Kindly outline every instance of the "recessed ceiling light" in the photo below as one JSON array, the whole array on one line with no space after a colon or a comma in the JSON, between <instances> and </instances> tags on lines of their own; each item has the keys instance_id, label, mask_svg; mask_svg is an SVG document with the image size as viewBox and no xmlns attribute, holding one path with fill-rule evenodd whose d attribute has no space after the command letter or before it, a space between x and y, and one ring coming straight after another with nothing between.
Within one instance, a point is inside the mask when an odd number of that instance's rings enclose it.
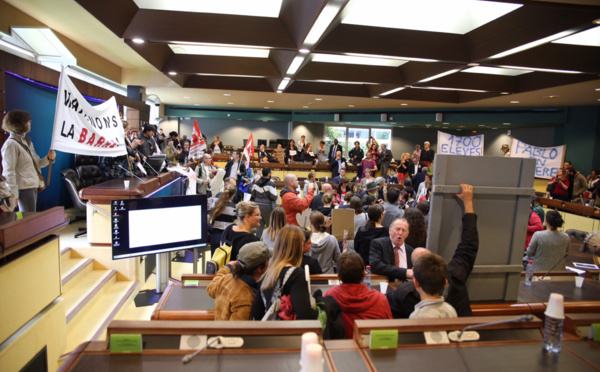
<instances>
[{"instance_id":1,"label":"recessed ceiling light","mask_svg":"<svg viewBox=\"0 0 600 372\"><path fill-rule=\"evenodd\" d=\"M320 98L315 98L316 101L321 101L324 99ZM598 89L596 90L600 90L600 88Z\"/></svg>"},{"instance_id":2,"label":"recessed ceiling light","mask_svg":"<svg viewBox=\"0 0 600 372\"><path fill-rule=\"evenodd\" d=\"M168 74L172 76L177 75L177 73L173 71L169 72Z\"/></svg>"},{"instance_id":3,"label":"recessed ceiling light","mask_svg":"<svg viewBox=\"0 0 600 372\"><path fill-rule=\"evenodd\" d=\"M352 107L351 108L355 107L355 105L349 104L348 107Z\"/></svg>"},{"instance_id":4,"label":"recessed ceiling light","mask_svg":"<svg viewBox=\"0 0 600 372\"><path fill-rule=\"evenodd\" d=\"M227 104L229 105L233 105L235 103L233 102L228 102Z\"/></svg>"},{"instance_id":5,"label":"recessed ceiling light","mask_svg":"<svg viewBox=\"0 0 600 372\"><path fill-rule=\"evenodd\" d=\"M373 96L372 98L377 99L381 98L378 96Z\"/></svg>"},{"instance_id":6,"label":"recessed ceiling light","mask_svg":"<svg viewBox=\"0 0 600 372\"><path fill-rule=\"evenodd\" d=\"M139 38L135 38L131 40L133 41L132 42L136 43L137 44L143 44L145 41L143 39Z\"/></svg>"},{"instance_id":7,"label":"recessed ceiling light","mask_svg":"<svg viewBox=\"0 0 600 372\"><path fill-rule=\"evenodd\" d=\"M512 125L511 124L511 123L501 123L506 126Z\"/></svg>"},{"instance_id":8,"label":"recessed ceiling light","mask_svg":"<svg viewBox=\"0 0 600 372\"><path fill-rule=\"evenodd\" d=\"M199 45L184 43L177 43L168 45L175 54L202 55L229 57L263 58L269 58L270 49L263 47L258 47L252 48L244 46L218 45Z\"/></svg>"},{"instance_id":9,"label":"recessed ceiling light","mask_svg":"<svg viewBox=\"0 0 600 372\"><path fill-rule=\"evenodd\" d=\"M300 49L299 52L303 54L306 54L310 52L310 50L308 49Z\"/></svg>"},{"instance_id":10,"label":"recessed ceiling light","mask_svg":"<svg viewBox=\"0 0 600 372\"><path fill-rule=\"evenodd\" d=\"M364 65L375 66L394 67L398 67L408 62L407 60L393 59L379 58L359 56L348 55L328 54L319 53L312 55L312 62L334 63L345 64Z\"/></svg>"},{"instance_id":11,"label":"recessed ceiling light","mask_svg":"<svg viewBox=\"0 0 600 372\"><path fill-rule=\"evenodd\" d=\"M511 4L498 2L478 1L465 1L429 0L412 1L382 0L377 1L367 0L352 0L345 8L342 23L363 26L379 27L459 34L465 34L523 6L520 4Z\"/></svg>"},{"instance_id":12,"label":"recessed ceiling light","mask_svg":"<svg viewBox=\"0 0 600 372\"><path fill-rule=\"evenodd\" d=\"M224 93L226 94L222 94L227 97L228 97L232 95L228 93Z\"/></svg>"},{"instance_id":13,"label":"recessed ceiling light","mask_svg":"<svg viewBox=\"0 0 600 372\"><path fill-rule=\"evenodd\" d=\"M510 101L511 104L516 104L520 103L520 101Z\"/></svg>"},{"instance_id":14,"label":"recessed ceiling light","mask_svg":"<svg viewBox=\"0 0 600 372\"><path fill-rule=\"evenodd\" d=\"M499 94L506 95L511 94L508 92L502 92Z\"/></svg>"},{"instance_id":15,"label":"recessed ceiling light","mask_svg":"<svg viewBox=\"0 0 600 372\"><path fill-rule=\"evenodd\" d=\"M264 109L270 109L270 107L264 107Z\"/></svg>"},{"instance_id":16,"label":"recessed ceiling light","mask_svg":"<svg viewBox=\"0 0 600 372\"><path fill-rule=\"evenodd\" d=\"M270 100L266 102L270 103L274 103L276 101Z\"/></svg>"},{"instance_id":17,"label":"recessed ceiling light","mask_svg":"<svg viewBox=\"0 0 600 372\"><path fill-rule=\"evenodd\" d=\"M401 103L401 106L406 106L409 104L405 103Z\"/></svg>"},{"instance_id":18,"label":"recessed ceiling light","mask_svg":"<svg viewBox=\"0 0 600 372\"><path fill-rule=\"evenodd\" d=\"M308 106L303 106L303 108L308 109L310 107Z\"/></svg>"},{"instance_id":19,"label":"recessed ceiling light","mask_svg":"<svg viewBox=\"0 0 600 372\"><path fill-rule=\"evenodd\" d=\"M547 95L549 96L544 96L541 98L546 99L555 99L560 97L560 95Z\"/></svg>"}]
</instances>

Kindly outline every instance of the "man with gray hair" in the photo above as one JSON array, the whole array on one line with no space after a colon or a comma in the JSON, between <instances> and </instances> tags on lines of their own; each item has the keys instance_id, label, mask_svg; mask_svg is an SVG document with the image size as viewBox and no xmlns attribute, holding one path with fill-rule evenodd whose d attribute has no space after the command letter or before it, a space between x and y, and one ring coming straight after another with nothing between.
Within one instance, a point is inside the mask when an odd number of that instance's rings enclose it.
<instances>
[{"instance_id":1,"label":"man with gray hair","mask_svg":"<svg viewBox=\"0 0 600 372\"><path fill-rule=\"evenodd\" d=\"M464 206L462 233L461 240L458 245L453 257L447 266L446 276L448 281L444 294L445 299L456 311L458 316L472 316L466 283L474 265L478 250L477 216L474 211L473 204L473 189L472 185L461 184L461 193L456 195L462 202ZM415 287L413 282L407 282L392 290L388 290L387 296L394 318L408 318L414 310L416 305L421 299ZM411 254L411 261L415 262L422 256L430 253L426 248L416 248Z\"/></svg>"},{"instance_id":2,"label":"man with gray hair","mask_svg":"<svg viewBox=\"0 0 600 372\"><path fill-rule=\"evenodd\" d=\"M318 209L319 207L323 207L323 201L322 203L323 194L329 192L331 193L333 189L330 183L323 183L321 186L321 192L315 196L314 197L310 205L310 208L314 211Z\"/></svg>"},{"instance_id":3,"label":"man with gray hair","mask_svg":"<svg viewBox=\"0 0 600 372\"><path fill-rule=\"evenodd\" d=\"M310 206L314 196L314 184L310 183L308 187L308 194L303 198L298 197L299 192L297 191L298 185L298 179L296 175L290 173L285 176L284 181L285 187L280 193L282 203L282 207L286 213L287 224L299 226L299 225L296 219L296 214L301 213Z\"/></svg>"}]
</instances>

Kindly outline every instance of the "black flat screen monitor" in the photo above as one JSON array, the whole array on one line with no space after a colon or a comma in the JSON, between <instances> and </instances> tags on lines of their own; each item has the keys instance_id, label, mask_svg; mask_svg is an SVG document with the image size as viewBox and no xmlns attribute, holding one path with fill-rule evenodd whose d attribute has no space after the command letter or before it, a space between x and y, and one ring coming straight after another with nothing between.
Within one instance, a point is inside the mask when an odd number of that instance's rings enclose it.
<instances>
[{"instance_id":1,"label":"black flat screen monitor","mask_svg":"<svg viewBox=\"0 0 600 372\"><path fill-rule=\"evenodd\" d=\"M257 147L260 147L261 145L265 145L266 148L267 144L267 140L265 139L258 139L257 142Z\"/></svg>"},{"instance_id":2,"label":"black flat screen monitor","mask_svg":"<svg viewBox=\"0 0 600 372\"><path fill-rule=\"evenodd\" d=\"M205 195L189 195L185 196L155 197L111 201L112 253L114 259L119 259L137 256L183 250L206 246L208 242L207 229L207 199Z\"/></svg>"}]
</instances>

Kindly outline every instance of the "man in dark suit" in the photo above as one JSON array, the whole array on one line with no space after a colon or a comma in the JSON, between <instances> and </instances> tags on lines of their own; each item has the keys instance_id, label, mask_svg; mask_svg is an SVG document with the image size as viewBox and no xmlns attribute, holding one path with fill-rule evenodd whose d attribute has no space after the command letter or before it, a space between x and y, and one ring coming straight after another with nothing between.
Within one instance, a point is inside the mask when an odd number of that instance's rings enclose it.
<instances>
[{"instance_id":1,"label":"man in dark suit","mask_svg":"<svg viewBox=\"0 0 600 372\"><path fill-rule=\"evenodd\" d=\"M343 166L339 171L339 175L338 176L333 178L333 183L340 185L341 183L342 177L343 179L346 175L346 170Z\"/></svg>"},{"instance_id":2,"label":"man in dark suit","mask_svg":"<svg viewBox=\"0 0 600 372\"><path fill-rule=\"evenodd\" d=\"M236 150L232 154L232 159L226 164L225 169L225 177L230 177L236 180L236 185L239 190L240 185L242 181L246 174L246 169L245 164L241 161L241 157L240 152ZM240 199L239 191L234 198L234 203L240 202L243 198L243 193Z\"/></svg>"},{"instance_id":3,"label":"man in dark suit","mask_svg":"<svg viewBox=\"0 0 600 372\"><path fill-rule=\"evenodd\" d=\"M343 154L343 148L342 146L338 144L338 140L336 139L334 139L334 141L333 145L331 145L328 156L328 158L330 161L334 160L338 151L342 152Z\"/></svg>"},{"instance_id":4,"label":"man in dark suit","mask_svg":"<svg viewBox=\"0 0 600 372\"><path fill-rule=\"evenodd\" d=\"M397 280L405 281L408 278L413 278L411 255L414 249L404 243L409 234L409 224L405 219L400 218L393 221L389 229L389 237L375 239L371 242L370 249L370 256L369 256L372 273L387 276L390 282Z\"/></svg>"},{"instance_id":5,"label":"man in dark suit","mask_svg":"<svg viewBox=\"0 0 600 372\"><path fill-rule=\"evenodd\" d=\"M328 192L332 193L332 188L331 184L327 183L323 183L321 186L321 192L313 198L313 199L310 206L311 210L316 211L319 207L323 207L323 203L322 200L323 194L324 194Z\"/></svg>"},{"instance_id":6,"label":"man in dark suit","mask_svg":"<svg viewBox=\"0 0 600 372\"><path fill-rule=\"evenodd\" d=\"M346 160L346 159L342 157L342 153L341 151L337 151L337 152L334 159L330 161L332 172L332 178L335 178L334 179L340 175L340 171L343 167L345 169L347 165Z\"/></svg>"}]
</instances>

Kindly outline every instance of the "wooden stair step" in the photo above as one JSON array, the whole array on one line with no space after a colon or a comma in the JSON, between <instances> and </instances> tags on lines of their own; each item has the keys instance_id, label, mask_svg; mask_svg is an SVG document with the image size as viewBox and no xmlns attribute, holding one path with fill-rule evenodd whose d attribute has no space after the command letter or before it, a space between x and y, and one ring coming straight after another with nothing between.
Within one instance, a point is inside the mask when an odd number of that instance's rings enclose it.
<instances>
[{"instance_id":1,"label":"wooden stair step","mask_svg":"<svg viewBox=\"0 0 600 372\"><path fill-rule=\"evenodd\" d=\"M65 302L66 316L67 323L73 318L78 311L79 311L98 294L109 281L117 274L116 270L93 270L84 276L73 281L74 283L65 291L63 291L63 297Z\"/></svg>"},{"instance_id":2,"label":"wooden stair step","mask_svg":"<svg viewBox=\"0 0 600 372\"><path fill-rule=\"evenodd\" d=\"M93 258L74 258L72 257L65 261L64 267L61 263L61 277L62 285L64 286L72 279L81 273L84 272L93 270Z\"/></svg>"},{"instance_id":3,"label":"wooden stair step","mask_svg":"<svg viewBox=\"0 0 600 372\"><path fill-rule=\"evenodd\" d=\"M104 331L108 325L138 286L138 281L111 281L103 286L105 288L92 298L71 320L67 325L67 346L66 351L70 351L83 342L97 340Z\"/></svg>"}]
</instances>

